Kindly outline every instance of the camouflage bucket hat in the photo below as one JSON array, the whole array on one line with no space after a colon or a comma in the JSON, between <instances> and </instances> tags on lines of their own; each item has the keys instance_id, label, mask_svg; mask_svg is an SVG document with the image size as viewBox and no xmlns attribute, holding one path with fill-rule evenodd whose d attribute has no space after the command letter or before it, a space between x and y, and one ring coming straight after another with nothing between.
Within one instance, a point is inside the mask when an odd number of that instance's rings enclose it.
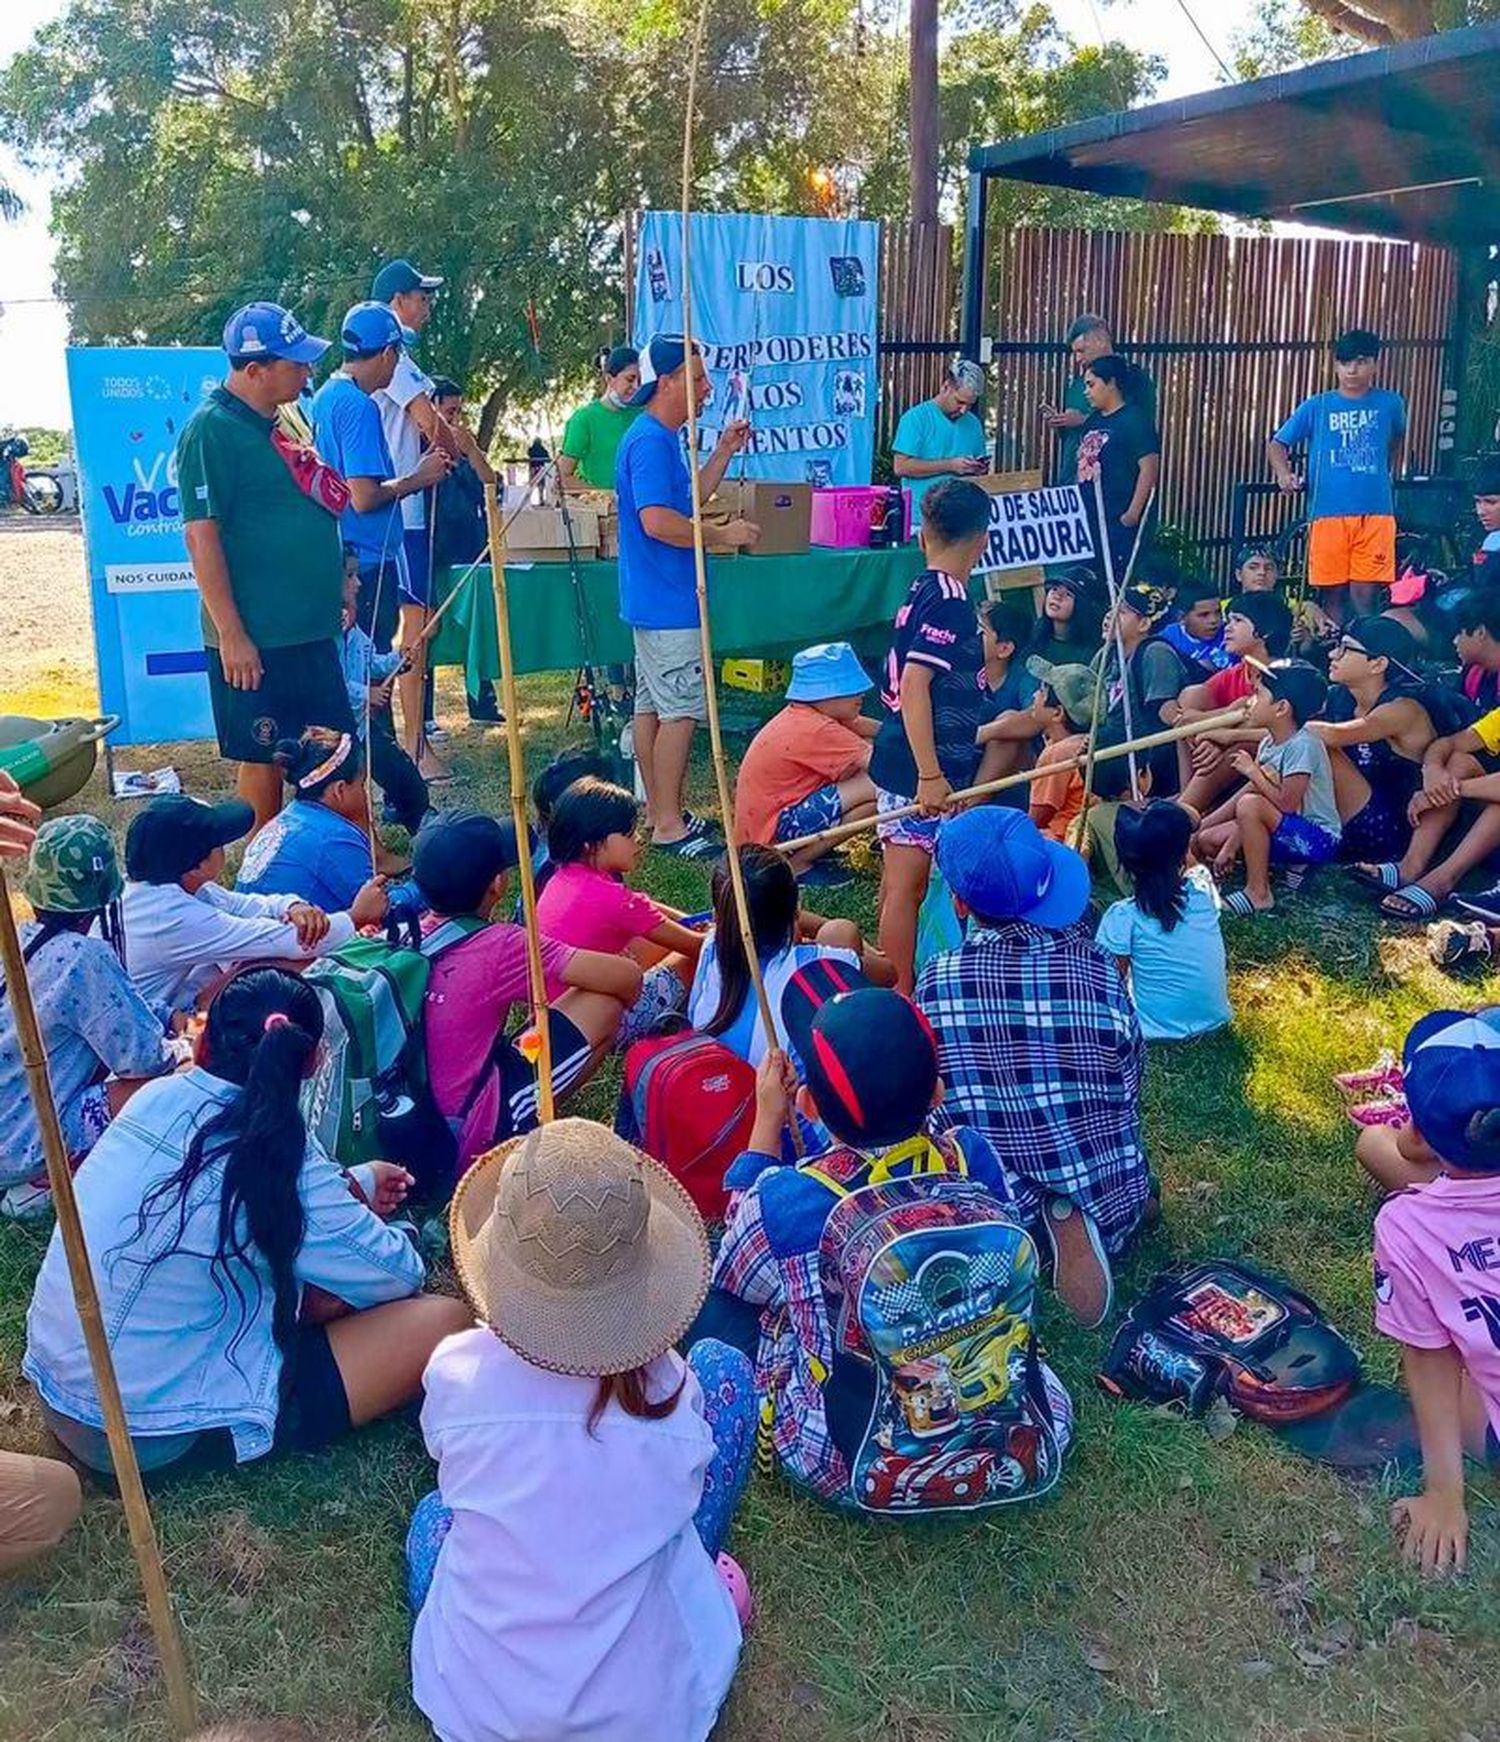
<instances>
[{"instance_id":1,"label":"camouflage bucket hat","mask_svg":"<svg viewBox=\"0 0 1500 1742\"><path fill-rule=\"evenodd\" d=\"M46 820L38 829L20 887L34 909L62 913L88 913L104 909L121 894L122 882L114 841L105 824L89 815L70 815Z\"/></svg>"}]
</instances>

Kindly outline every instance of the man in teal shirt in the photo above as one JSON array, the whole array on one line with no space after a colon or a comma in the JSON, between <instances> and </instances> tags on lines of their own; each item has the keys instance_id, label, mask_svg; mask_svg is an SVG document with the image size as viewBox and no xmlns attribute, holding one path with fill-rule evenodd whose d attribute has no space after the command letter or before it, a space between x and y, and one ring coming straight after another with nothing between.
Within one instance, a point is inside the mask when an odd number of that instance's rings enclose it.
<instances>
[{"instance_id":1,"label":"man in teal shirt","mask_svg":"<svg viewBox=\"0 0 1500 1742\"><path fill-rule=\"evenodd\" d=\"M945 480L989 471L985 431L974 409L983 392L986 379L978 364L961 358L952 364L936 397L908 409L899 420L893 441L894 474L903 481L911 499L913 526L920 522L922 500L929 488Z\"/></svg>"}]
</instances>

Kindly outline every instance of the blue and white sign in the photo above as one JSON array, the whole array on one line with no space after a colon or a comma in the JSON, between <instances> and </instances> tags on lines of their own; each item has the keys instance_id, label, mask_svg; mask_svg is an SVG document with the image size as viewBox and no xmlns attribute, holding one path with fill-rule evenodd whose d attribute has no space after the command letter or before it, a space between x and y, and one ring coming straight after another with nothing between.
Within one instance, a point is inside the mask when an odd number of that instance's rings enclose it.
<instances>
[{"instance_id":1,"label":"blue and white sign","mask_svg":"<svg viewBox=\"0 0 1500 1742\"><path fill-rule=\"evenodd\" d=\"M110 742L115 746L213 738L198 597L183 539L175 455L177 437L205 394L223 379L223 353L209 348L106 348L69 348L67 360L102 710L122 719Z\"/></svg>"},{"instance_id":2,"label":"blue and white sign","mask_svg":"<svg viewBox=\"0 0 1500 1742\"><path fill-rule=\"evenodd\" d=\"M691 217L692 329L702 349L714 391L697 430L702 453L710 452L726 422L743 415L753 423L744 474L752 478L811 482L815 486L869 484L872 469L876 412L878 226L874 221L696 213ZM639 347L660 333L683 333L680 214L650 210L642 215L637 253L633 342Z\"/></svg>"}]
</instances>

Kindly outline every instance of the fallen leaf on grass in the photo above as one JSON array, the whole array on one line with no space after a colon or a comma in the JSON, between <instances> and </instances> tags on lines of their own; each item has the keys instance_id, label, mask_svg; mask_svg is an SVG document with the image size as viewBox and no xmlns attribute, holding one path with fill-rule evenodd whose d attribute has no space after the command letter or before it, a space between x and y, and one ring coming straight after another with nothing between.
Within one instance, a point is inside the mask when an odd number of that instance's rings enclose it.
<instances>
[{"instance_id":1,"label":"fallen leaf on grass","mask_svg":"<svg viewBox=\"0 0 1500 1742\"><path fill-rule=\"evenodd\" d=\"M1315 1571L1316 1561L1314 1554L1309 1551L1305 1551L1297 1556L1293 1564L1295 1570L1299 1575L1310 1576Z\"/></svg>"},{"instance_id":2,"label":"fallen leaf on grass","mask_svg":"<svg viewBox=\"0 0 1500 1742\"><path fill-rule=\"evenodd\" d=\"M1239 1423L1239 1417L1223 1396L1217 1396L1202 1417L1205 1431L1212 1442L1221 1442L1234 1433Z\"/></svg>"},{"instance_id":3,"label":"fallen leaf on grass","mask_svg":"<svg viewBox=\"0 0 1500 1742\"><path fill-rule=\"evenodd\" d=\"M1088 1667L1101 1675L1116 1675L1122 1672L1123 1666L1118 1659L1105 1649L1094 1645L1084 1645L1084 1660Z\"/></svg>"},{"instance_id":4,"label":"fallen leaf on grass","mask_svg":"<svg viewBox=\"0 0 1500 1742\"><path fill-rule=\"evenodd\" d=\"M1253 1659L1243 1661L1240 1666L1242 1674L1251 1678L1259 1678L1273 1674L1274 1666L1270 1661L1262 1659Z\"/></svg>"},{"instance_id":5,"label":"fallen leaf on grass","mask_svg":"<svg viewBox=\"0 0 1500 1742\"><path fill-rule=\"evenodd\" d=\"M1293 1646L1293 1654L1304 1667L1311 1669L1328 1668L1332 1661L1330 1657L1308 1646L1298 1644Z\"/></svg>"}]
</instances>

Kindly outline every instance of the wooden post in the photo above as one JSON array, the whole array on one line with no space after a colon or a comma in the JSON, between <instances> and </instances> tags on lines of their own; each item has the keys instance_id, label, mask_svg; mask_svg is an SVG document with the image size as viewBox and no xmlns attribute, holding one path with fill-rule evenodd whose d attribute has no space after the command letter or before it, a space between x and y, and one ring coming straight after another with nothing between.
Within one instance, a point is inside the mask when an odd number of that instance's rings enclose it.
<instances>
[{"instance_id":1,"label":"wooden post","mask_svg":"<svg viewBox=\"0 0 1500 1742\"><path fill-rule=\"evenodd\" d=\"M910 216L913 226L935 226L938 216L938 0L911 0L909 15L909 94Z\"/></svg>"},{"instance_id":2,"label":"wooden post","mask_svg":"<svg viewBox=\"0 0 1500 1742\"><path fill-rule=\"evenodd\" d=\"M492 479L483 485L501 672L502 698L508 752L512 815L516 836L534 1026L538 1041L537 1070L539 1123L549 1123L555 1116L549 1017L528 826L526 778L510 628L504 562L505 551L504 530L500 518L496 483Z\"/></svg>"},{"instance_id":3,"label":"wooden post","mask_svg":"<svg viewBox=\"0 0 1500 1742\"><path fill-rule=\"evenodd\" d=\"M0 866L0 958L46 1162L47 1173L79 1318L101 1407L111 1457L176 1729L184 1736L197 1726L196 1700L166 1582L154 1526L125 1415L76 1200L70 1168L48 1076L46 1057L4 871Z\"/></svg>"}]
</instances>

